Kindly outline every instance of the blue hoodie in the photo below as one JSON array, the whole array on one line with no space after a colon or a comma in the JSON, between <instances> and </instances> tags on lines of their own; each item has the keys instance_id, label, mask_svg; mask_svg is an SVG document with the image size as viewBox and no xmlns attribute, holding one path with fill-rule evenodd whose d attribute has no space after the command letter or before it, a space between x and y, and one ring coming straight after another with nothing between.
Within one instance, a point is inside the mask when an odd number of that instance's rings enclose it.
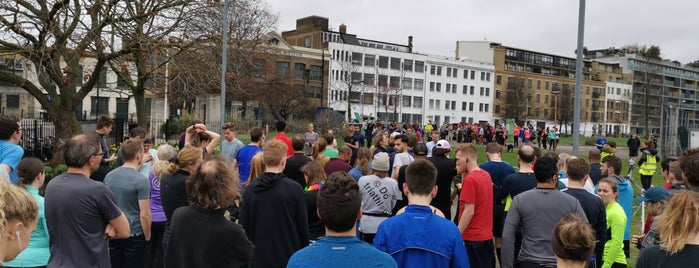
<instances>
[{"instance_id":1,"label":"blue hoodie","mask_svg":"<svg viewBox=\"0 0 699 268\"><path fill-rule=\"evenodd\" d=\"M633 201L633 197L634 193L632 188L626 178L616 175L614 175L609 178L617 182L618 198L618 203L620 204L624 211L628 220L627 219L627 223L624 234L624 240L630 240L630 231L632 219Z\"/></svg>"}]
</instances>

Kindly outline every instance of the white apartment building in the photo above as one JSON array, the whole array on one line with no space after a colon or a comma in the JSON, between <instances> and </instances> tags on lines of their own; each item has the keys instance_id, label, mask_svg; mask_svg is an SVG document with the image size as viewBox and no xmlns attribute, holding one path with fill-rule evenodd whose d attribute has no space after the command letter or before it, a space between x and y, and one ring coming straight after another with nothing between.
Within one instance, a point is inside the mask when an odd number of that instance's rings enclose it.
<instances>
[{"instance_id":1,"label":"white apartment building","mask_svg":"<svg viewBox=\"0 0 699 268\"><path fill-rule=\"evenodd\" d=\"M630 111L630 104L632 100L632 85L626 83L610 82L606 82L606 101L607 105L604 105L604 124L606 129L605 133L630 133L631 113L623 113L628 116L624 116L621 112L623 110Z\"/></svg>"},{"instance_id":2,"label":"white apartment building","mask_svg":"<svg viewBox=\"0 0 699 268\"><path fill-rule=\"evenodd\" d=\"M492 101L494 73L494 66L490 64L467 60L460 61L453 58L412 52L411 38L408 46L364 39L350 38L345 34L334 32L323 32L323 42L328 42L328 49L331 55L329 81L329 97L328 106L334 110L347 113L348 102L351 107L351 118L355 118L355 112L365 116L371 115L385 121L418 121L423 124L429 120L436 124L464 122L492 122Z\"/></svg>"}]
</instances>

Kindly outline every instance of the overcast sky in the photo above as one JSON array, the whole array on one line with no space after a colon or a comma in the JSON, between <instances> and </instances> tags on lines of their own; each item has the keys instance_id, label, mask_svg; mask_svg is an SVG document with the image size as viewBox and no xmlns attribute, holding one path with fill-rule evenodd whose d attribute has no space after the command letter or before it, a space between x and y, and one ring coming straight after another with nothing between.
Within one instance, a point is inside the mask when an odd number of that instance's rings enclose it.
<instances>
[{"instance_id":1,"label":"overcast sky","mask_svg":"<svg viewBox=\"0 0 699 268\"><path fill-rule=\"evenodd\" d=\"M454 57L455 41L489 40L508 46L572 57L577 45L578 0L528 0L524 1L506 0L495 1L491 0L266 0L273 12L279 14L278 32L295 29L295 19L316 15L328 18L331 29L337 30L342 23L347 24L347 31L362 38L402 44L407 44L408 36L413 35L415 51ZM687 63L699 59L699 1L687 0L598 0L586 1L585 36L584 45L590 50L630 44L660 45L663 58Z\"/></svg>"}]
</instances>

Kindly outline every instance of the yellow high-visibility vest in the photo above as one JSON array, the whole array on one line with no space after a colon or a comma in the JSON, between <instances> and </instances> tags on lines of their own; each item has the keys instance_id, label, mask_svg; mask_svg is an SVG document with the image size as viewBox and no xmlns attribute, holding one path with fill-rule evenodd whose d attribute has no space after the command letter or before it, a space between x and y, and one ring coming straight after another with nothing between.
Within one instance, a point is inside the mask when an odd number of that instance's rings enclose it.
<instances>
[{"instance_id":1,"label":"yellow high-visibility vest","mask_svg":"<svg viewBox=\"0 0 699 268\"><path fill-rule=\"evenodd\" d=\"M640 167L639 173L642 175L651 176L655 173L656 169L657 169L656 156L648 155L646 160Z\"/></svg>"}]
</instances>

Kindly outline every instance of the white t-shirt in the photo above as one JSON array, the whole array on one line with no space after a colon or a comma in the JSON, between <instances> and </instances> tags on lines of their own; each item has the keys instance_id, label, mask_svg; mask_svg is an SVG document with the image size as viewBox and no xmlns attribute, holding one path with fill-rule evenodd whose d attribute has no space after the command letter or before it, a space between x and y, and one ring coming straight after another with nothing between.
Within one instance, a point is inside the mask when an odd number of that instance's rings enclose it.
<instances>
[{"instance_id":1,"label":"white t-shirt","mask_svg":"<svg viewBox=\"0 0 699 268\"><path fill-rule=\"evenodd\" d=\"M393 170L397 167L408 165L414 160L413 156L411 156L408 152L404 152L402 153L397 153L394 158L394 162L392 167L392 171Z\"/></svg>"},{"instance_id":2,"label":"white t-shirt","mask_svg":"<svg viewBox=\"0 0 699 268\"><path fill-rule=\"evenodd\" d=\"M395 205L397 200L402 200L402 196L398 186L397 181L391 178L381 178L372 174L373 175L362 176L358 181L359 188L362 198L362 212L372 214L381 214L390 215ZM381 222L389 217L385 217L366 215L362 215L360 223L360 231L364 233L376 233L378 227Z\"/></svg>"}]
</instances>

